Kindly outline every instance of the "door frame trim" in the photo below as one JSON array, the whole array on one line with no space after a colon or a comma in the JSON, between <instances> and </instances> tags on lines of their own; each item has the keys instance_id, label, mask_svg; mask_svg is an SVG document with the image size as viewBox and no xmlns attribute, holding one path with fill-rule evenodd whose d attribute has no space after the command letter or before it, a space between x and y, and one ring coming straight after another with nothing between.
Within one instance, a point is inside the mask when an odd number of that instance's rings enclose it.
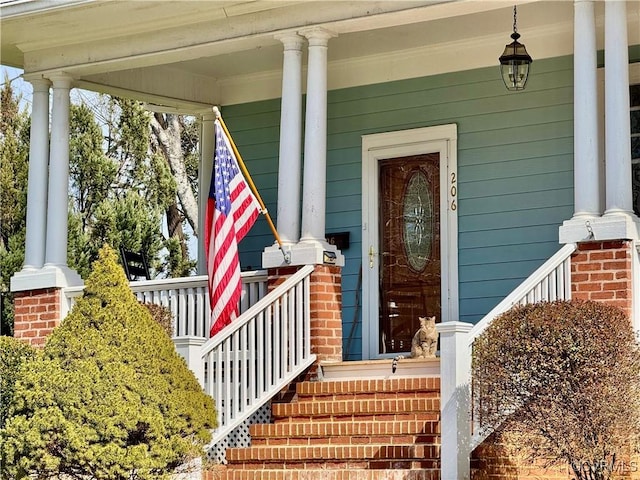
<instances>
[{"instance_id":1,"label":"door frame trim","mask_svg":"<svg viewBox=\"0 0 640 480\"><path fill-rule=\"evenodd\" d=\"M389 132L362 136L362 281L362 359L385 358L396 354L378 354L378 335L374 332L379 332L378 303L379 261L378 252L379 244L378 205L379 171L378 164L380 160L432 153L438 153L440 160L440 225L441 259L441 289L442 321L457 321L459 317L458 274L458 229L457 124L447 124L436 126ZM373 266L370 267L369 251L372 246L374 250Z\"/></svg>"}]
</instances>

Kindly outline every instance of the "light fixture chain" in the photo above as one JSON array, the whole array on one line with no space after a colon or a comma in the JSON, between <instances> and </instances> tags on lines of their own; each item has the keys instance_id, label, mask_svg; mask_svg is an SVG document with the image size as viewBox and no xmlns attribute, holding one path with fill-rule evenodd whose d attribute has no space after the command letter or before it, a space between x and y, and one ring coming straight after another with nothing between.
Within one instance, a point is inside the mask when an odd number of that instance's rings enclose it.
<instances>
[{"instance_id":1,"label":"light fixture chain","mask_svg":"<svg viewBox=\"0 0 640 480\"><path fill-rule=\"evenodd\" d=\"M514 9L513 20L514 18L513 29L514 33L517 33L517 7L518 6L514 5Z\"/></svg>"}]
</instances>

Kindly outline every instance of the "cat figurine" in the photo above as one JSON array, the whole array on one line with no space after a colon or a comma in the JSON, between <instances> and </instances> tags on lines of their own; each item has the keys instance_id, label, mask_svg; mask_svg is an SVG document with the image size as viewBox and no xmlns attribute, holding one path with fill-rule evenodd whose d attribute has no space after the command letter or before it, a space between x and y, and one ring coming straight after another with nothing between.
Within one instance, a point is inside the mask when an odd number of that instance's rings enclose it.
<instances>
[{"instance_id":1,"label":"cat figurine","mask_svg":"<svg viewBox=\"0 0 640 480\"><path fill-rule=\"evenodd\" d=\"M436 352L438 339L438 333L435 327L435 316L430 317L419 317L420 323L420 327L412 339L411 354L411 358L433 358L436 356Z\"/></svg>"}]
</instances>

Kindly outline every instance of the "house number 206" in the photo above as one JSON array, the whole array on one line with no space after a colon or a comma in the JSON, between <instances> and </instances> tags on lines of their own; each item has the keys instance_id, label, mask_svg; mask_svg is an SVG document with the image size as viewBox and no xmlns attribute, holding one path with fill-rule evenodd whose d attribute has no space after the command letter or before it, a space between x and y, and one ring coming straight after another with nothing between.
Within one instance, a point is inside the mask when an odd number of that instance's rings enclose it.
<instances>
[{"instance_id":1,"label":"house number 206","mask_svg":"<svg viewBox=\"0 0 640 480\"><path fill-rule=\"evenodd\" d=\"M451 177L450 194L452 199L451 202L451 209L456 211L457 207L457 181L456 174L457 173L453 172L451 173Z\"/></svg>"}]
</instances>

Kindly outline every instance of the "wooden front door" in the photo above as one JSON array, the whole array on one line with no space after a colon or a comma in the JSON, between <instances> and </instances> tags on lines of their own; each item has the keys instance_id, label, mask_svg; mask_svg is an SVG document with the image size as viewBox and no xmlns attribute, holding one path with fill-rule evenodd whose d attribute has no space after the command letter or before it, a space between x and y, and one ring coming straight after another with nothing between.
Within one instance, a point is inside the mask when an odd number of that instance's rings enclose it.
<instances>
[{"instance_id":1,"label":"wooden front door","mask_svg":"<svg viewBox=\"0 0 640 480\"><path fill-rule=\"evenodd\" d=\"M419 316L436 316L436 321L441 322L441 266L440 235L440 153L431 153L383 160L379 162L379 296L379 354L410 352L412 338L419 325Z\"/></svg>"}]
</instances>

